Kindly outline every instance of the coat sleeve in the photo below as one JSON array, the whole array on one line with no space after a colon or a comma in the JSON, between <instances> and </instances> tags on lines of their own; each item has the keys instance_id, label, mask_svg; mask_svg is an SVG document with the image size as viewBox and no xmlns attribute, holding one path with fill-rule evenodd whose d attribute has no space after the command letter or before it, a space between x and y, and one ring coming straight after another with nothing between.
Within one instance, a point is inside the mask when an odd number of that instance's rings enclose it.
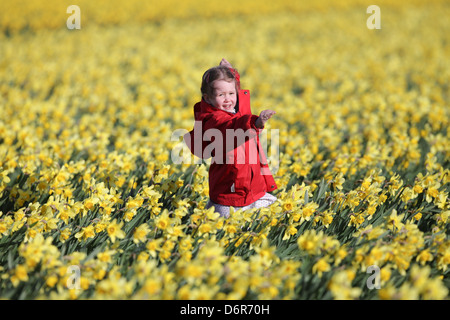
<instances>
[{"instance_id":1,"label":"coat sleeve","mask_svg":"<svg viewBox=\"0 0 450 320\"><path fill-rule=\"evenodd\" d=\"M250 114L245 114L239 116L217 115L213 115L204 121L204 130L215 129L219 129L222 133L226 133L226 129L236 130L241 129L245 131L253 129L259 133L259 129L255 125L258 116Z\"/></svg>"},{"instance_id":2,"label":"coat sleeve","mask_svg":"<svg viewBox=\"0 0 450 320\"><path fill-rule=\"evenodd\" d=\"M261 129L256 128L255 123L258 117L250 114L240 115L228 115L224 113L217 113L204 122L205 139L212 141L211 149L214 149L214 157L217 159L225 159L224 157L229 155L231 151L237 152L237 150L242 150L240 147L247 143L248 141L257 139ZM217 160L220 161L229 161L227 160Z\"/></svg>"},{"instance_id":3,"label":"coat sleeve","mask_svg":"<svg viewBox=\"0 0 450 320\"><path fill-rule=\"evenodd\" d=\"M192 130L184 135L184 141L193 155L203 159L207 159L210 157L205 157L203 152L210 143L210 141L203 140L203 136L202 121L199 120L201 112L201 107L200 102L195 104L193 109L194 113L195 121L193 130Z\"/></svg>"}]
</instances>

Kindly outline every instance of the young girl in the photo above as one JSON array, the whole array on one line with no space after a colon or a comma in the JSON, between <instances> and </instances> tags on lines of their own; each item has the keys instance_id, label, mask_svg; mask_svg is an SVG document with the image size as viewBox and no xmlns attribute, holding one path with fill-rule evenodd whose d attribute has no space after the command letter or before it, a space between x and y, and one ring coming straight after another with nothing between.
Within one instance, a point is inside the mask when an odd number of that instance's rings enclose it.
<instances>
[{"instance_id":1,"label":"young girl","mask_svg":"<svg viewBox=\"0 0 450 320\"><path fill-rule=\"evenodd\" d=\"M243 210L270 206L277 198L269 193L277 188L260 145L259 134L266 122L276 113L272 110L263 110L258 117L252 114L250 108L250 95L248 90L240 90L240 75L227 60L222 59L220 65L207 70L203 75L201 88L202 100L194 106L195 125L193 130L185 135L184 139L193 154L204 159L212 157L209 173L209 191L210 199L205 208L207 209L214 205L216 211L222 216L229 217L231 207Z\"/></svg>"}]
</instances>

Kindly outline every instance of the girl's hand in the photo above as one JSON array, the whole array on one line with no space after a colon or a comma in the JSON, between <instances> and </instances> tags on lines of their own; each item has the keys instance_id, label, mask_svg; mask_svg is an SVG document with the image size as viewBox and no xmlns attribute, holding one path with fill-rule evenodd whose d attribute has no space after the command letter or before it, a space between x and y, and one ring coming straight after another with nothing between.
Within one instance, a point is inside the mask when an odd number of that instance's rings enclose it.
<instances>
[{"instance_id":1,"label":"girl's hand","mask_svg":"<svg viewBox=\"0 0 450 320\"><path fill-rule=\"evenodd\" d=\"M257 119L255 124L257 128L263 128L265 124L276 112L272 110L263 110Z\"/></svg>"},{"instance_id":2,"label":"girl's hand","mask_svg":"<svg viewBox=\"0 0 450 320\"><path fill-rule=\"evenodd\" d=\"M227 60L223 58L220 63L221 67L223 65L228 67L231 68L232 68L232 66Z\"/></svg>"}]
</instances>

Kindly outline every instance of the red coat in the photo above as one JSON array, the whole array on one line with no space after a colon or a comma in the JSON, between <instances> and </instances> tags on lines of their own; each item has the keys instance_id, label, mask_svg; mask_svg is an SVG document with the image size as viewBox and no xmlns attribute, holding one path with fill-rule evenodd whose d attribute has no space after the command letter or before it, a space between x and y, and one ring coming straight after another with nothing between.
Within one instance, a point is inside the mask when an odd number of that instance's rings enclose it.
<instances>
[{"instance_id":1,"label":"red coat","mask_svg":"<svg viewBox=\"0 0 450 320\"><path fill-rule=\"evenodd\" d=\"M266 156L260 145L259 137L260 129L255 127L255 122L258 116L252 114L250 108L250 94L248 90L240 90L235 115L212 106L203 100L194 105L195 122L194 129L184 136L184 140L193 154L203 159L212 158L209 173L209 190L210 198L213 202L223 205L240 207L249 205L259 199L267 192L274 191L277 187L267 163Z\"/></svg>"}]
</instances>

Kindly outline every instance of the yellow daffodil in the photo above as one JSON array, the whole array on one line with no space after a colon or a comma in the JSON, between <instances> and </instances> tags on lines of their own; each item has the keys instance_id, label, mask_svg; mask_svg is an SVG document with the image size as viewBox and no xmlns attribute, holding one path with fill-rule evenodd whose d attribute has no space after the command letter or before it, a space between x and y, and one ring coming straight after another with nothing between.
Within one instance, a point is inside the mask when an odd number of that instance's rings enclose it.
<instances>
[{"instance_id":1,"label":"yellow daffodil","mask_svg":"<svg viewBox=\"0 0 450 320\"><path fill-rule=\"evenodd\" d=\"M106 228L106 230L110 238L113 243L117 240L115 239L121 239L125 238L126 234L125 233L122 229L124 222L117 223L116 220L114 220L108 224Z\"/></svg>"}]
</instances>

